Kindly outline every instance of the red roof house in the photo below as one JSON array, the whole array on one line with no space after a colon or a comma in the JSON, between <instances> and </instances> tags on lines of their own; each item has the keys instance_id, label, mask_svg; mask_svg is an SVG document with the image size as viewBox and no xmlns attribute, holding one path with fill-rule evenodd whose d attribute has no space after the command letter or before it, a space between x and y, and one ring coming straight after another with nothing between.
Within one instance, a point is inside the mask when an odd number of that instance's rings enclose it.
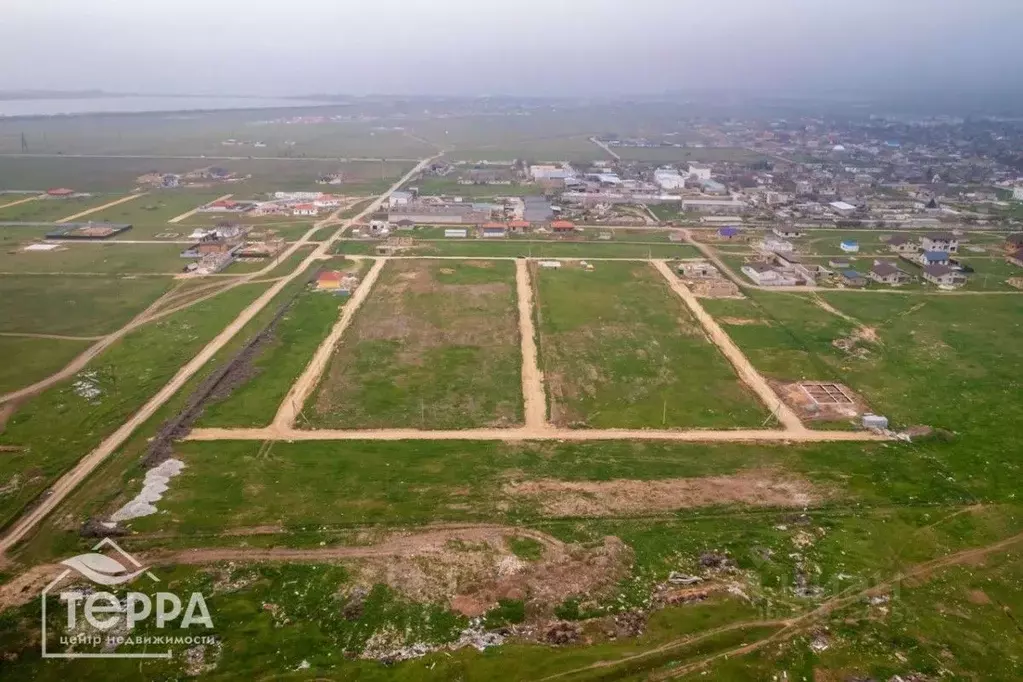
<instances>
[{"instance_id":1,"label":"red roof house","mask_svg":"<svg viewBox=\"0 0 1023 682\"><path fill-rule=\"evenodd\" d=\"M74 190L66 188L53 188L46 191L49 196L64 197L74 194Z\"/></svg>"},{"instance_id":2,"label":"red roof house","mask_svg":"<svg viewBox=\"0 0 1023 682\"><path fill-rule=\"evenodd\" d=\"M574 230L575 226L573 222L562 220L551 222L551 227L553 231L558 232L569 232Z\"/></svg>"}]
</instances>

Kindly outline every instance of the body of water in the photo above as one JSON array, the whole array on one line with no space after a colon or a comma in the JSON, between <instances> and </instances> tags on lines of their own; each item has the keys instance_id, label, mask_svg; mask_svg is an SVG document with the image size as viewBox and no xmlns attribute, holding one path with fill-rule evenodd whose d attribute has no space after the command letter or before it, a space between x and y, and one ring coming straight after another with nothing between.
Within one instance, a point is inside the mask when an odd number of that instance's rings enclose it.
<instances>
[{"instance_id":1,"label":"body of water","mask_svg":"<svg viewBox=\"0 0 1023 682\"><path fill-rule=\"evenodd\" d=\"M46 116L103 113L132 113L181 111L314 106L327 104L326 102L269 98L168 97L127 96L65 99L0 100L0 118L14 116Z\"/></svg>"}]
</instances>

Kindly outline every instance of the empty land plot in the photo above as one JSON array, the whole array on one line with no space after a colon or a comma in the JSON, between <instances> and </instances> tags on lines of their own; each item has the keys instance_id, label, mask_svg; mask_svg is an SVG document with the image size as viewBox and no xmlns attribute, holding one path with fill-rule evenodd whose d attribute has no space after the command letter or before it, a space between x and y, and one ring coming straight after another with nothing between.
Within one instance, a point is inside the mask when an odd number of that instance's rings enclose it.
<instances>
[{"instance_id":1,"label":"empty land plot","mask_svg":"<svg viewBox=\"0 0 1023 682\"><path fill-rule=\"evenodd\" d=\"M164 277L151 277L132 279L97 277L70 278L45 276L0 276L0 332L87 336L95 336L113 332L171 288L171 279Z\"/></svg>"},{"instance_id":2,"label":"empty land plot","mask_svg":"<svg viewBox=\"0 0 1023 682\"><path fill-rule=\"evenodd\" d=\"M0 336L0 358L4 358L0 365L0 394L14 391L43 379L64 367L68 362L91 345L91 341L75 340Z\"/></svg>"},{"instance_id":3,"label":"empty land plot","mask_svg":"<svg viewBox=\"0 0 1023 682\"><path fill-rule=\"evenodd\" d=\"M715 317L756 368L767 378L782 382L839 380L842 366L846 361L845 355L832 345L835 340L849 335L857 325L816 306L810 296L749 291L747 299L704 299L700 302L708 312Z\"/></svg>"},{"instance_id":4,"label":"empty land plot","mask_svg":"<svg viewBox=\"0 0 1023 682\"><path fill-rule=\"evenodd\" d=\"M293 384L298 378L321 342L325 339L336 322L347 299L323 292L307 289L299 293L290 307L277 323L268 340L259 347L256 357L246 366L241 368L243 384L234 389L225 400L209 404L197 425L201 427L255 427L268 425ZM350 263L347 270L364 273L368 269L368 263Z\"/></svg>"},{"instance_id":5,"label":"empty land plot","mask_svg":"<svg viewBox=\"0 0 1023 682\"><path fill-rule=\"evenodd\" d=\"M62 199L46 198L0 209L0 221L19 222L53 222L84 211L102 206L124 196L124 194L105 194L83 197L74 197ZM98 220L91 215L87 217Z\"/></svg>"},{"instance_id":6,"label":"empty land plot","mask_svg":"<svg viewBox=\"0 0 1023 682\"><path fill-rule=\"evenodd\" d=\"M65 274L85 273L116 274L147 273L175 273L181 271L189 261L180 257L182 246L173 244L152 244L140 245L105 242L101 243L62 243L59 248L45 252L7 251L0 253L0 273L42 273Z\"/></svg>"},{"instance_id":7,"label":"empty land plot","mask_svg":"<svg viewBox=\"0 0 1023 682\"><path fill-rule=\"evenodd\" d=\"M412 260L389 262L332 358L316 395L304 411L312 426L334 428L461 428L514 425L522 421L520 361L513 264L509 262L474 261L452 262ZM298 427L308 425L300 416Z\"/></svg>"},{"instance_id":8,"label":"empty land plot","mask_svg":"<svg viewBox=\"0 0 1023 682\"><path fill-rule=\"evenodd\" d=\"M594 272L571 266L555 270L535 268L541 365L549 391L552 421L559 426L644 428L683 427L697 428L759 426L769 414L742 383L699 324L649 264L598 263Z\"/></svg>"},{"instance_id":9,"label":"empty land plot","mask_svg":"<svg viewBox=\"0 0 1023 682\"><path fill-rule=\"evenodd\" d=\"M375 523L514 522L563 516L575 517L599 504L603 509L591 515L641 515L704 507L762 505L786 507L825 498L872 497L879 493L870 480L829 475L836 466L863 461L863 452L884 452L881 444L823 444L750 447L744 443L690 444L611 441L596 443L504 443L492 441L427 441L405 442L363 441L290 443L286 442L222 441L216 443L178 442L174 454L187 465L157 504L162 513L131 521L133 531L197 534L196 544L216 544L224 541L216 534L244 528L322 528ZM143 471L134 471L111 510L139 492ZM777 482L802 482L790 497L774 498ZM643 486L656 490L657 496L644 496ZM823 473L819 462L832 462Z\"/></svg>"},{"instance_id":10,"label":"empty land plot","mask_svg":"<svg viewBox=\"0 0 1023 682\"><path fill-rule=\"evenodd\" d=\"M134 228L118 235L115 239L135 240L140 239L152 239L155 234L177 231L186 237L187 232L169 225L168 221L172 218L211 201L228 192L229 189L220 188L201 192L170 190L152 192L134 201L119 205L90 215L89 219L97 222L130 223Z\"/></svg>"}]
</instances>

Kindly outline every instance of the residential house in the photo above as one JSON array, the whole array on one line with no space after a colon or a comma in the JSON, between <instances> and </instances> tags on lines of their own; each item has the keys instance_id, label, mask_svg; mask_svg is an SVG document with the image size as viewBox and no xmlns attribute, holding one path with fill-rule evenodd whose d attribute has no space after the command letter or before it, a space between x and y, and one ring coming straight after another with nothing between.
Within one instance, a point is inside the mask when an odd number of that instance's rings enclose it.
<instances>
[{"instance_id":1,"label":"residential house","mask_svg":"<svg viewBox=\"0 0 1023 682\"><path fill-rule=\"evenodd\" d=\"M1023 248L1023 233L1012 234L1007 237L1004 246L1005 250L1010 253L1014 253Z\"/></svg>"},{"instance_id":2,"label":"residential house","mask_svg":"<svg viewBox=\"0 0 1023 682\"><path fill-rule=\"evenodd\" d=\"M239 203L229 199L222 199L210 203L201 208L205 212L233 212L239 210Z\"/></svg>"},{"instance_id":3,"label":"residential house","mask_svg":"<svg viewBox=\"0 0 1023 682\"><path fill-rule=\"evenodd\" d=\"M1006 257L1006 261L1019 267L1023 267L1023 248L1013 253L1011 253Z\"/></svg>"},{"instance_id":4,"label":"residential house","mask_svg":"<svg viewBox=\"0 0 1023 682\"><path fill-rule=\"evenodd\" d=\"M793 239L802 237L803 233L798 229L791 227L776 227L771 230L775 235L783 239Z\"/></svg>"},{"instance_id":5,"label":"residential house","mask_svg":"<svg viewBox=\"0 0 1023 682\"><path fill-rule=\"evenodd\" d=\"M551 222L551 229L557 233L567 233L575 231L575 224L566 220L559 220Z\"/></svg>"},{"instance_id":6,"label":"residential house","mask_svg":"<svg viewBox=\"0 0 1023 682\"><path fill-rule=\"evenodd\" d=\"M466 238L468 235L468 230L464 228L450 228L444 230L444 238Z\"/></svg>"},{"instance_id":7,"label":"residential house","mask_svg":"<svg viewBox=\"0 0 1023 682\"><path fill-rule=\"evenodd\" d=\"M762 250L777 253L784 253L794 251L794 247L792 243L784 240L771 237L766 237L763 241L758 244L758 248Z\"/></svg>"},{"instance_id":8,"label":"residential house","mask_svg":"<svg viewBox=\"0 0 1023 682\"><path fill-rule=\"evenodd\" d=\"M292 209L292 216L317 216L320 210L312 203L307 204L297 204Z\"/></svg>"},{"instance_id":9,"label":"residential house","mask_svg":"<svg viewBox=\"0 0 1023 682\"><path fill-rule=\"evenodd\" d=\"M314 200L313 205L319 208L336 208L340 206L342 202L341 198L325 194Z\"/></svg>"},{"instance_id":10,"label":"residential house","mask_svg":"<svg viewBox=\"0 0 1023 682\"><path fill-rule=\"evenodd\" d=\"M61 197L59 198L69 197L75 193L75 191L71 189L65 188L54 188L47 190L46 195L53 197Z\"/></svg>"},{"instance_id":11,"label":"residential house","mask_svg":"<svg viewBox=\"0 0 1023 682\"><path fill-rule=\"evenodd\" d=\"M323 270L318 273L316 277L315 284L316 289L322 291L338 291L341 287L342 273L335 270Z\"/></svg>"},{"instance_id":12,"label":"residential house","mask_svg":"<svg viewBox=\"0 0 1023 682\"><path fill-rule=\"evenodd\" d=\"M858 242L854 240L843 240L840 244L840 248L843 252L848 253L858 253L860 249Z\"/></svg>"},{"instance_id":13,"label":"residential house","mask_svg":"<svg viewBox=\"0 0 1023 682\"><path fill-rule=\"evenodd\" d=\"M936 265L947 266L949 263L949 255L947 252L939 251L923 251L917 258L917 262L925 266L932 266Z\"/></svg>"},{"instance_id":14,"label":"residential house","mask_svg":"<svg viewBox=\"0 0 1023 682\"><path fill-rule=\"evenodd\" d=\"M944 287L954 287L963 285L966 281L966 277L960 272L956 271L945 265L928 265L923 268L923 279L928 282Z\"/></svg>"},{"instance_id":15,"label":"residential house","mask_svg":"<svg viewBox=\"0 0 1023 682\"><path fill-rule=\"evenodd\" d=\"M513 233L524 233L529 231L530 227L530 222L523 220L512 220L507 223L508 230Z\"/></svg>"},{"instance_id":16,"label":"residential house","mask_svg":"<svg viewBox=\"0 0 1023 682\"><path fill-rule=\"evenodd\" d=\"M220 238L214 234L208 234L195 243L186 248L180 255L184 258L202 258L208 256L230 256L242 246L237 240L229 240Z\"/></svg>"},{"instance_id":17,"label":"residential house","mask_svg":"<svg viewBox=\"0 0 1023 682\"><path fill-rule=\"evenodd\" d=\"M846 258L831 258L828 263L829 267L837 269L846 269L850 267L850 260Z\"/></svg>"},{"instance_id":18,"label":"residential house","mask_svg":"<svg viewBox=\"0 0 1023 682\"><path fill-rule=\"evenodd\" d=\"M921 245L923 250L933 252L958 253L959 241L957 237L951 233L945 232L940 233L932 233L925 235L921 238Z\"/></svg>"},{"instance_id":19,"label":"residential house","mask_svg":"<svg viewBox=\"0 0 1023 682\"><path fill-rule=\"evenodd\" d=\"M492 222L490 223L486 223L481 226L481 238L499 238L507 236L507 228L505 224L501 223Z\"/></svg>"},{"instance_id":20,"label":"residential house","mask_svg":"<svg viewBox=\"0 0 1023 682\"><path fill-rule=\"evenodd\" d=\"M802 282L796 282L811 285L815 284L818 277L827 273L827 270L821 266L814 263L806 263L802 262L801 258L790 252L772 254L776 263L781 267L782 271L786 273L802 279Z\"/></svg>"},{"instance_id":21,"label":"residential house","mask_svg":"<svg viewBox=\"0 0 1023 682\"><path fill-rule=\"evenodd\" d=\"M415 228L415 224L412 220L403 219L395 222L394 225L398 231L410 231Z\"/></svg>"},{"instance_id":22,"label":"residential house","mask_svg":"<svg viewBox=\"0 0 1023 682\"><path fill-rule=\"evenodd\" d=\"M867 274L870 279L878 283L895 286L903 283L909 280L909 275L900 269L894 264L889 262L877 261Z\"/></svg>"},{"instance_id":23,"label":"residential house","mask_svg":"<svg viewBox=\"0 0 1023 682\"><path fill-rule=\"evenodd\" d=\"M856 206L842 201L830 202L829 206L838 216L847 217L852 215L857 211Z\"/></svg>"},{"instance_id":24,"label":"residential house","mask_svg":"<svg viewBox=\"0 0 1023 682\"><path fill-rule=\"evenodd\" d=\"M867 285L867 278L860 273L854 270L846 270L841 272L840 278L842 283L847 286L856 287L862 287Z\"/></svg>"},{"instance_id":25,"label":"residential house","mask_svg":"<svg viewBox=\"0 0 1023 682\"><path fill-rule=\"evenodd\" d=\"M405 206L411 203L413 199L412 193L407 191L395 191L388 197L388 206L392 208L400 206Z\"/></svg>"},{"instance_id":26,"label":"residential house","mask_svg":"<svg viewBox=\"0 0 1023 682\"><path fill-rule=\"evenodd\" d=\"M887 241L887 245L890 251L897 253L915 253L918 249L918 245L915 241L904 235L892 235Z\"/></svg>"},{"instance_id":27,"label":"residential house","mask_svg":"<svg viewBox=\"0 0 1023 682\"><path fill-rule=\"evenodd\" d=\"M749 263L741 267L743 273L759 286L794 286L798 284L796 278L779 270L772 266L765 263Z\"/></svg>"}]
</instances>

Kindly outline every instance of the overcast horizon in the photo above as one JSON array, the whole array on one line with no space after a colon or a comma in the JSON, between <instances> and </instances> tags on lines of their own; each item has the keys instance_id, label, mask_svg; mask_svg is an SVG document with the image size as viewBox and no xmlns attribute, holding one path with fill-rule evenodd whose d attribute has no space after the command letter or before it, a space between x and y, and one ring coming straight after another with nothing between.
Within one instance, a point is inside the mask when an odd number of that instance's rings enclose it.
<instances>
[{"instance_id":1,"label":"overcast horizon","mask_svg":"<svg viewBox=\"0 0 1023 682\"><path fill-rule=\"evenodd\" d=\"M832 91L938 90L1015 92L1023 88L1015 67L1023 56L1023 43L1015 36L1023 22L1023 3L1011 0L980 0L937 9L928 1L838 0L823 5L812 0L734 0L725 10L690 0L593 0L550 5L540 0L521 0L510 13L504 4L492 10L470 0L331 2L324 0L222 0L214 3L180 0L172 5L144 6L125 0L98 0L86 6L74 0L6 0L0 32L0 57L9 67L0 73L0 90L90 90L168 94L287 96L316 94L588 96L647 95L669 91L706 90L800 93L822 89Z\"/></svg>"}]
</instances>

